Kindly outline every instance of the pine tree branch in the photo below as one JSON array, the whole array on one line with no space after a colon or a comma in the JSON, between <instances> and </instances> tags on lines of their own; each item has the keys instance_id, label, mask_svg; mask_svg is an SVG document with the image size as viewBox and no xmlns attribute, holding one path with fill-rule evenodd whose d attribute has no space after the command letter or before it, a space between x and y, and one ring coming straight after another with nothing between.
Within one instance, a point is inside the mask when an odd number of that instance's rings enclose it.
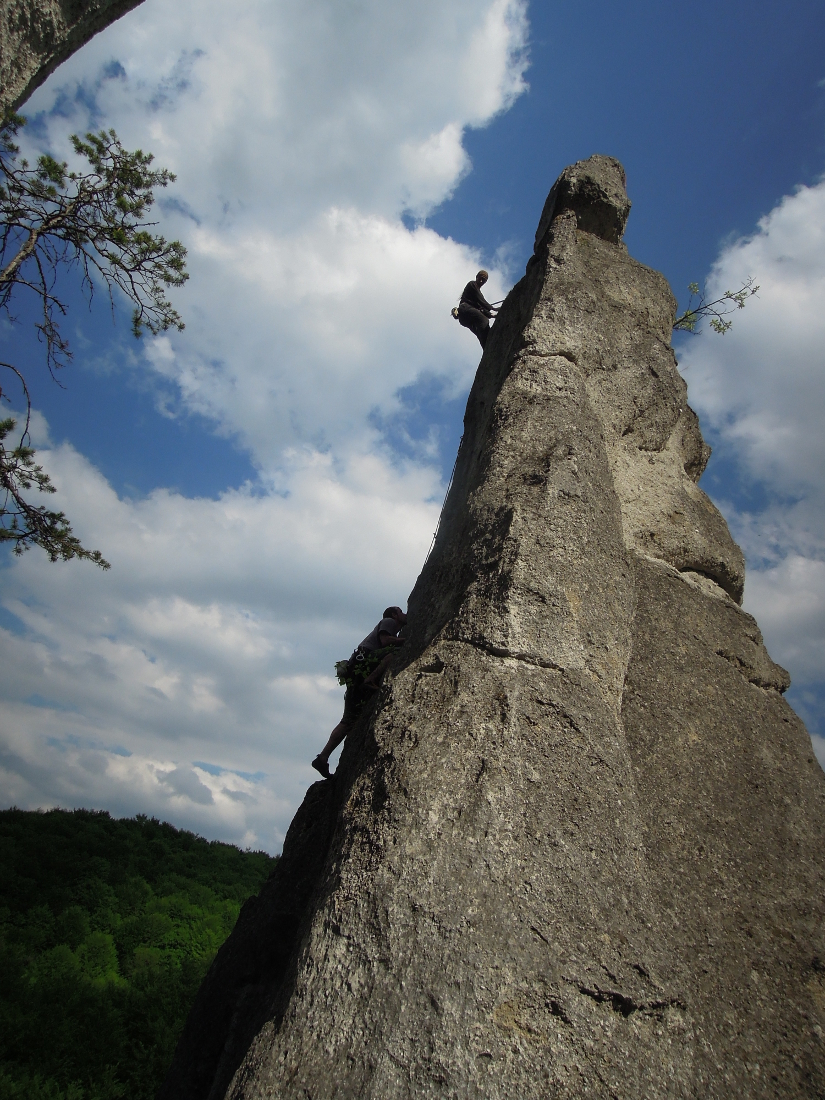
<instances>
[{"instance_id":1,"label":"pine tree branch","mask_svg":"<svg viewBox=\"0 0 825 1100\"><path fill-rule=\"evenodd\" d=\"M96 285L103 282L114 310L116 289L133 303L132 328L137 337L147 328L154 335L172 328L183 329L183 321L166 296L167 288L183 286L187 279L185 246L152 233L157 223L145 219L154 202L154 187L165 187L176 178L165 169L152 168L152 154L125 151L113 130L71 138L75 154L89 169L73 170L46 153L31 167L13 141L24 118L9 115L0 126L0 306L12 322L11 300L19 292L33 293L41 308L35 328L46 349L46 363L52 376L72 359L72 351L59 326L67 308L54 291L59 270L79 266L82 285L92 299ZM55 489L28 442L31 403L24 376L12 363L0 364L14 373L21 385L27 409L26 425L18 443L10 448L3 443L16 426L13 416L0 421L0 541L13 542L16 554L35 544L45 549L52 561L85 558L104 568L110 567L98 551L87 551L74 536L65 514L30 504L22 494L30 490L52 494Z\"/></svg>"}]
</instances>

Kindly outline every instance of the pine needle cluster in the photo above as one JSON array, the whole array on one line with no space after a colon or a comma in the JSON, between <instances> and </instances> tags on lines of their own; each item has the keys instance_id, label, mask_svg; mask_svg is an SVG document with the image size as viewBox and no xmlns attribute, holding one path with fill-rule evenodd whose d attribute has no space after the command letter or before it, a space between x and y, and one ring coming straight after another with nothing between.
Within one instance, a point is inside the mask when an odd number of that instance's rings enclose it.
<instances>
[{"instance_id":1,"label":"pine needle cluster","mask_svg":"<svg viewBox=\"0 0 825 1100\"><path fill-rule=\"evenodd\" d=\"M57 291L58 276L65 270L76 270L89 299L102 286L113 309L119 293L133 305L132 326L134 336L184 328L183 321L167 297L167 289L181 287L187 281L185 246L152 232L157 223L146 220L155 200L154 191L176 180L165 168L154 168L152 154L125 150L113 129L70 139L81 169L74 169L46 153L33 164L21 157L16 138L26 119L10 114L0 127L0 311L15 322L12 306L21 294L33 295L38 307L35 325L51 376L70 362L73 354L59 324L68 311ZM0 542L11 542L17 554L39 544L53 561L82 558L108 569L101 552L86 550L74 535L66 515L29 502L27 492L53 493L55 489L47 473L35 461L29 437L30 396L23 375L15 364L0 361L21 389L27 413L23 429L10 445L5 442L18 426L13 416L0 421ZM11 393L0 385L0 399L11 403Z\"/></svg>"}]
</instances>

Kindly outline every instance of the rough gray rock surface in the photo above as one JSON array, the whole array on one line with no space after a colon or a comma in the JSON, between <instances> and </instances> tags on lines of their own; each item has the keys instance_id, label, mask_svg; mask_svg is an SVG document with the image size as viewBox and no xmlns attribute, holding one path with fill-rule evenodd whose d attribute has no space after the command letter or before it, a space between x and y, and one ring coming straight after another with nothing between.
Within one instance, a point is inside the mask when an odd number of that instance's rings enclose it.
<instances>
[{"instance_id":1,"label":"rough gray rock surface","mask_svg":"<svg viewBox=\"0 0 825 1100\"><path fill-rule=\"evenodd\" d=\"M0 0L0 114L9 108L17 109L57 66L97 33L138 4L142 0Z\"/></svg>"},{"instance_id":2,"label":"rough gray rock surface","mask_svg":"<svg viewBox=\"0 0 825 1100\"><path fill-rule=\"evenodd\" d=\"M789 677L769 659L754 620L740 609L744 562L719 513L696 484L708 455L669 344L675 303L663 277L630 259L619 237L629 208L620 164L600 156L568 168L550 195L527 274L509 295L490 336L469 400L456 473L435 546L410 598L409 641L397 671L347 741L335 781L313 785L289 833L277 871L220 952L197 1001L161 1096L163 1100L401 1098L700 1098L825 1096L825 939L823 935L825 782L802 724L782 698Z\"/></svg>"}]
</instances>

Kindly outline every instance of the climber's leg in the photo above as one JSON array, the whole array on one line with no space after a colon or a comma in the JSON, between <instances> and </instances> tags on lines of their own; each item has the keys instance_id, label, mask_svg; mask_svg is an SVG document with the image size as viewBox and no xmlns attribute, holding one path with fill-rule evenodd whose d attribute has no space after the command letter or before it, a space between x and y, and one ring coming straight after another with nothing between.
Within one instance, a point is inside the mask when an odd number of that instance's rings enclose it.
<instances>
[{"instance_id":1,"label":"climber's leg","mask_svg":"<svg viewBox=\"0 0 825 1100\"><path fill-rule=\"evenodd\" d=\"M458 319L460 324L474 332L481 344L482 348L485 347L490 328L489 320L481 311L464 303L459 306L458 315Z\"/></svg>"},{"instance_id":2,"label":"climber's leg","mask_svg":"<svg viewBox=\"0 0 825 1100\"><path fill-rule=\"evenodd\" d=\"M328 761L331 754L344 740L355 721L362 706L371 693L369 689L364 690L363 684L356 687L347 687L344 699L344 712L340 721L332 731L327 742L319 754L312 760L312 767L326 778L331 778Z\"/></svg>"}]
</instances>

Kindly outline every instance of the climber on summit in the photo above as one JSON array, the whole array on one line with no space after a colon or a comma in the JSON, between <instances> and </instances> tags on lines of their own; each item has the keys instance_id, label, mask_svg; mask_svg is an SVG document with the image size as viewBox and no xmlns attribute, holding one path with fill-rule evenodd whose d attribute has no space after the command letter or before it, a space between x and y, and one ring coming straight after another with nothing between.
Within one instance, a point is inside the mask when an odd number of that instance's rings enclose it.
<instances>
[{"instance_id":1,"label":"climber on summit","mask_svg":"<svg viewBox=\"0 0 825 1100\"><path fill-rule=\"evenodd\" d=\"M345 738L367 699L379 689L382 678L392 659L395 649L405 644L404 639L398 637L399 630L407 623L407 616L400 607L393 606L385 609L381 620L365 639L361 642L347 661L338 662L336 666L339 682L346 685L343 717L331 733L325 746L312 762L312 767L326 778L331 778L329 767L329 756Z\"/></svg>"},{"instance_id":2,"label":"climber on summit","mask_svg":"<svg viewBox=\"0 0 825 1100\"><path fill-rule=\"evenodd\" d=\"M497 307L487 302L480 290L488 280L488 272L482 269L478 272L474 281L470 281L463 290L458 308L453 310L453 315L463 327L470 329L478 338L484 349L490 329L489 319L495 316L498 311Z\"/></svg>"}]
</instances>

